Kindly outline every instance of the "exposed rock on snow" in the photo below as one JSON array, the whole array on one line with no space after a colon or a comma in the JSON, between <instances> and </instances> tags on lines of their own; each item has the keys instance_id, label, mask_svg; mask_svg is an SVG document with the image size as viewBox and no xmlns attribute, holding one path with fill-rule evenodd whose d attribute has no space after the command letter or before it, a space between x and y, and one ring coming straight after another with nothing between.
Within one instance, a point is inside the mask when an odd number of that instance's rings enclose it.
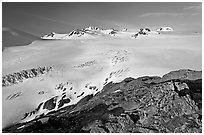
<instances>
[{"instance_id":1,"label":"exposed rock on snow","mask_svg":"<svg viewBox=\"0 0 204 135\"><path fill-rule=\"evenodd\" d=\"M144 36L151 35L160 34L158 32L150 30L149 28L142 28L139 30L140 31L136 33L131 36L132 38L136 38L140 36Z\"/></svg>"},{"instance_id":2,"label":"exposed rock on snow","mask_svg":"<svg viewBox=\"0 0 204 135\"><path fill-rule=\"evenodd\" d=\"M149 34L147 33L151 31L149 29L145 30L147 29L140 29L140 31L138 33L141 35L147 35ZM148 31L148 30L149 30L150 31Z\"/></svg>"},{"instance_id":3,"label":"exposed rock on snow","mask_svg":"<svg viewBox=\"0 0 204 135\"><path fill-rule=\"evenodd\" d=\"M109 76L105 79L105 81L104 85L108 84L108 82L113 82L111 81L115 79L113 78L119 78L117 77L125 76L129 70L129 68L125 68L127 69L122 69L114 71L111 72Z\"/></svg>"},{"instance_id":4,"label":"exposed rock on snow","mask_svg":"<svg viewBox=\"0 0 204 135\"><path fill-rule=\"evenodd\" d=\"M69 33L69 36L74 36L74 35L78 37L82 36L83 34L84 36L84 32L80 30L77 29L72 31Z\"/></svg>"},{"instance_id":5,"label":"exposed rock on snow","mask_svg":"<svg viewBox=\"0 0 204 135\"><path fill-rule=\"evenodd\" d=\"M126 28L122 29L122 31L129 31L127 30L129 29Z\"/></svg>"},{"instance_id":6,"label":"exposed rock on snow","mask_svg":"<svg viewBox=\"0 0 204 135\"><path fill-rule=\"evenodd\" d=\"M96 62L96 60L92 60L94 61L88 61L82 64L75 66L73 67L77 68L81 68L88 67L95 64Z\"/></svg>"},{"instance_id":7,"label":"exposed rock on snow","mask_svg":"<svg viewBox=\"0 0 204 135\"><path fill-rule=\"evenodd\" d=\"M137 38L139 35L139 33L137 33L131 36L133 38Z\"/></svg>"},{"instance_id":8,"label":"exposed rock on snow","mask_svg":"<svg viewBox=\"0 0 204 135\"><path fill-rule=\"evenodd\" d=\"M53 32L50 33L45 35L40 38L42 39L46 39L50 40L55 39L57 40L62 39L66 37L67 37L68 34L60 34Z\"/></svg>"},{"instance_id":9,"label":"exposed rock on snow","mask_svg":"<svg viewBox=\"0 0 204 135\"><path fill-rule=\"evenodd\" d=\"M92 26L85 28L85 30L91 30L89 31L94 30L100 30L100 28L96 27L90 27Z\"/></svg>"},{"instance_id":10,"label":"exposed rock on snow","mask_svg":"<svg viewBox=\"0 0 204 135\"><path fill-rule=\"evenodd\" d=\"M116 30L113 29L105 29L101 31L102 33L107 35L111 33L111 32Z\"/></svg>"},{"instance_id":11,"label":"exposed rock on snow","mask_svg":"<svg viewBox=\"0 0 204 135\"><path fill-rule=\"evenodd\" d=\"M116 36L117 32L118 31L114 30L109 33L111 36Z\"/></svg>"},{"instance_id":12,"label":"exposed rock on snow","mask_svg":"<svg viewBox=\"0 0 204 135\"><path fill-rule=\"evenodd\" d=\"M156 30L159 31L165 31L163 32L167 31L168 32L169 31L173 31L173 28L169 27L162 27Z\"/></svg>"},{"instance_id":13,"label":"exposed rock on snow","mask_svg":"<svg viewBox=\"0 0 204 135\"><path fill-rule=\"evenodd\" d=\"M9 86L20 83L21 82L22 82L27 79L36 77L47 73L53 69L53 67L37 67L39 68L35 68L27 70L23 70L19 72L14 73L6 75L2 77L2 87Z\"/></svg>"},{"instance_id":14,"label":"exposed rock on snow","mask_svg":"<svg viewBox=\"0 0 204 135\"><path fill-rule=\"evenodd\" d=\"M3 132L76 132L82 132L99 133L103 132L108 133L132 132L137 133L169 133L180 132L191 133L193 132L202 133L202 83L201 72L189 70L179 70L168 73L161 78L156 76L150 77L146 76L135 79L133 78L127 78L119 83L110 83L103 87L101 91L94 96L92 95L88 95L81 99L77 104L68 106L57 111L50 112L49 114L39 116L36 120L24 123L14 125L3 130ZM49 109L55 108L55 97L45 101L46 105L40 103L36 111L43 107ZM46 122L41 122L44 118L48 118ZM185 78L181 78L184 74L188 75ZM29 113L25 116L31 115Z\"/></svg>"},{"instance_id":15,"label":"exposed rock on snow","mask_svg":"<svg viewBox=\"0 0 204 135\"><path fill-rule=\"evenodd\" d=\"M22 95L24 93L20 92L19 92L12 94L7 97L6 100L12 100Z\"/></svg>"},{"instance_id":16,"label":"exposed rock on snow","mask_svg":"<svg viewBox=\"0 0 204 135\"><path fill-rule=\"evenodd\" d=\"M105 55L109 58L111 59L111 64L114 66L119 63L121 63L126 62L128 58L127 59L128 51L126 50L109 50Z\"/></svg>"}]
</instances>

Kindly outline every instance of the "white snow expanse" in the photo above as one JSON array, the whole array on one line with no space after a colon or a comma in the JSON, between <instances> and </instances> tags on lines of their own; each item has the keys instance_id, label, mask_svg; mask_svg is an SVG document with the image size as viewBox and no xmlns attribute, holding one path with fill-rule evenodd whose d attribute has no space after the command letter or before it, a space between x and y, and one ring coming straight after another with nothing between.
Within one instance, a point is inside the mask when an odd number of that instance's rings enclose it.
<instances>
[{"instance_id":1,"label":"white snow expanse","mask_svg":"<svg viewBox=\"0 0 204 135\"><path fill-rule=\"evenodd\" d=\"M173 70L187 68L197 70L201 70L202 66L202 51L201 34L158 34L155 32L151 32L147 35L139 35L138 38L130 38L133 33L126 31L120 31L113 36L110 34L106 36L104 31L89 28L88 31L92 33L91 35L86 33L85 32L86 38L77 38L78 36L64 40L48 40L36 41L27 46L14 47L8 48L3 51L2 70L2 74L5 75L16 72L41 66L52 66L53 70L45 75L26 80L21 83L5 87L2 88L2 122L3 128L11 124L28 121L33 119L44 113L45 114L53 110L57 110L57 106L51 110L41 108L34 114L30 115L24 119L22 119L26 113L31 112L37 108L40 103L45 104L45 101L54 97L56 104L61 99L64 94L71 101L62 107L77 103L82 98L89 94L94 94L100 91L104 85L111 81L116 82L121 81L127 77L132 77L134 78L149 75L156 75L160 76ZM57 90L55 88L61 84L67 90L63 91ZM8 98L15 94L19 95L14 98ZM59 39L60 35L56 35L57 39ZM67 34L62 35L67 37Z\"/></svg>"}]
</instances>

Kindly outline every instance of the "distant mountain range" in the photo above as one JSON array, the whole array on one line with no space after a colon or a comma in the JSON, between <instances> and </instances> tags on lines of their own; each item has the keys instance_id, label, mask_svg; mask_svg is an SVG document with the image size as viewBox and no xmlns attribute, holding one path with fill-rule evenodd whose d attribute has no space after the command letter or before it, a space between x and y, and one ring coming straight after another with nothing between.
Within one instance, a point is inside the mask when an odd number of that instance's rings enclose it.
<instances>
[{"instance_id":1,"label":"distant mountain range","mask_svg":"<svg viewBox=\"0 0 204 135\"><path fill-rule=\"evenodd\" d=\"M53 32L52 32L41 37L41 39L51 40L55 39L56 40L65 39L69 39L94 38L100 36L106 36L121 37L138 38L139 36L150 35L156 35L161 33L159 32L168 32L173 31L173 28L169 27L162 27L158 29L155 31L148 28L142 28L137 31L127 31L129 30L125 28L121 30L117 30L112 28L113 29L103 29L96 27L86 27L88 28L80 29L75 29L69 33L61 34Z\"/></svg>"},{"instance_id":2,"label":"distant mountain range","mask_svg":"<svg viewBox=\"0 0 204 135\"><path fill-rule=\"evenodd\" d=\"M52 40L71 39L85 39L101 37L107 36L114 37L138 38L143 37L149 35L153 36L157 36L158 34L162 34L174 32L174 29L170 27L161 27L157 29L153 30L152 30L149 28L141 28L135 31L130 31L126 28L119 30L113 28L109 29L104 29L97 27L90 27L92 26L82 29L75 29L68 33L60 34L62 33L51 32L40 37L37 36L24 31L12 28L3 27L2 30L2 50L3 50L7 47L18 46L22 46L27 45L36 40L42 40L40 39L47 40ZM197 34L197 32L193 33L196 34Z\"/></svg>"}]
</instances>

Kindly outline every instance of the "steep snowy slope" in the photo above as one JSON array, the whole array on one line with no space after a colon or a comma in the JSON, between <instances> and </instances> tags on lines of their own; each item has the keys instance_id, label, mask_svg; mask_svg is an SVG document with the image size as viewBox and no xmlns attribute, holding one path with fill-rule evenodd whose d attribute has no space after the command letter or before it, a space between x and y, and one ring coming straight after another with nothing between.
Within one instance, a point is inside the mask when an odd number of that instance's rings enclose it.
<instances>
[{"instance_id":1,"label":"steep snowy slope","mask_svg":"<svg viewBox=\"0 0 204 135\"><path fill-rule=\"evenodd\" d=\"M3 77L2 96L3 127L16 123L29 121L59 109L76 103L85 96L92 94L94 95L102 90L103 87L110 82L118 82L127 77L137 77L147 75L162 75L172 70L184 68L188 68L197 70L201 70L201 58L202 54L201 49L201 35L179 35L173 36L154 34L160 37L158 38L145 38L146 34L151 35L151 31L146 30L139 30L139 37L144 37L137 40L131 39L129 31L116 31L115 36L109 34L112 30L104 30L90 27L82 30L76 30L68 34L63 35L58 35L54 32L46 38L57 39L64 36L70 40L47 40L37 41L27 46L7 48L3 53L2 68ZM82 37L86 37L85 35L95 38L79 38ZM100 36L105 34L108 36Z\"/></svg>"}]
</instances>

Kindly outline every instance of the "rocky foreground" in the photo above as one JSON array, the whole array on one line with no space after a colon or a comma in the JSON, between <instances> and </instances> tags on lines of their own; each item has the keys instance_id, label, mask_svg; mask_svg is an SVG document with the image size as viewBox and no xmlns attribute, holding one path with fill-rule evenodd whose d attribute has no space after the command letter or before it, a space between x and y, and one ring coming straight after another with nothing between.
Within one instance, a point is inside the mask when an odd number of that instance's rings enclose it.
<instances>
[{"instance_id":1,"label":"rocky foreground","mask_svg":"<svg viewBox=\"0 0 204 135\"><path fill-rule=\"evenodd\" d=\"M82 132L101 133L118 133L122 132L125 133L129 132L140 133L166 133L173 132L196 133L202 133L202 71L184 70L179 70L177 71L173 71L161 77L155 76L148 77L150 76L141 77L136 79L132 78L127 78L118 83L109 83L99 92L95 95L89 95L80 100L77 104L65 107L57 111L50 112L46 115L26 123L17 124L3 129L3 132L23 132L27 133L34 132L54 132L59 133L63 132L76 133Z\"/></svg>"}]
</instances>

